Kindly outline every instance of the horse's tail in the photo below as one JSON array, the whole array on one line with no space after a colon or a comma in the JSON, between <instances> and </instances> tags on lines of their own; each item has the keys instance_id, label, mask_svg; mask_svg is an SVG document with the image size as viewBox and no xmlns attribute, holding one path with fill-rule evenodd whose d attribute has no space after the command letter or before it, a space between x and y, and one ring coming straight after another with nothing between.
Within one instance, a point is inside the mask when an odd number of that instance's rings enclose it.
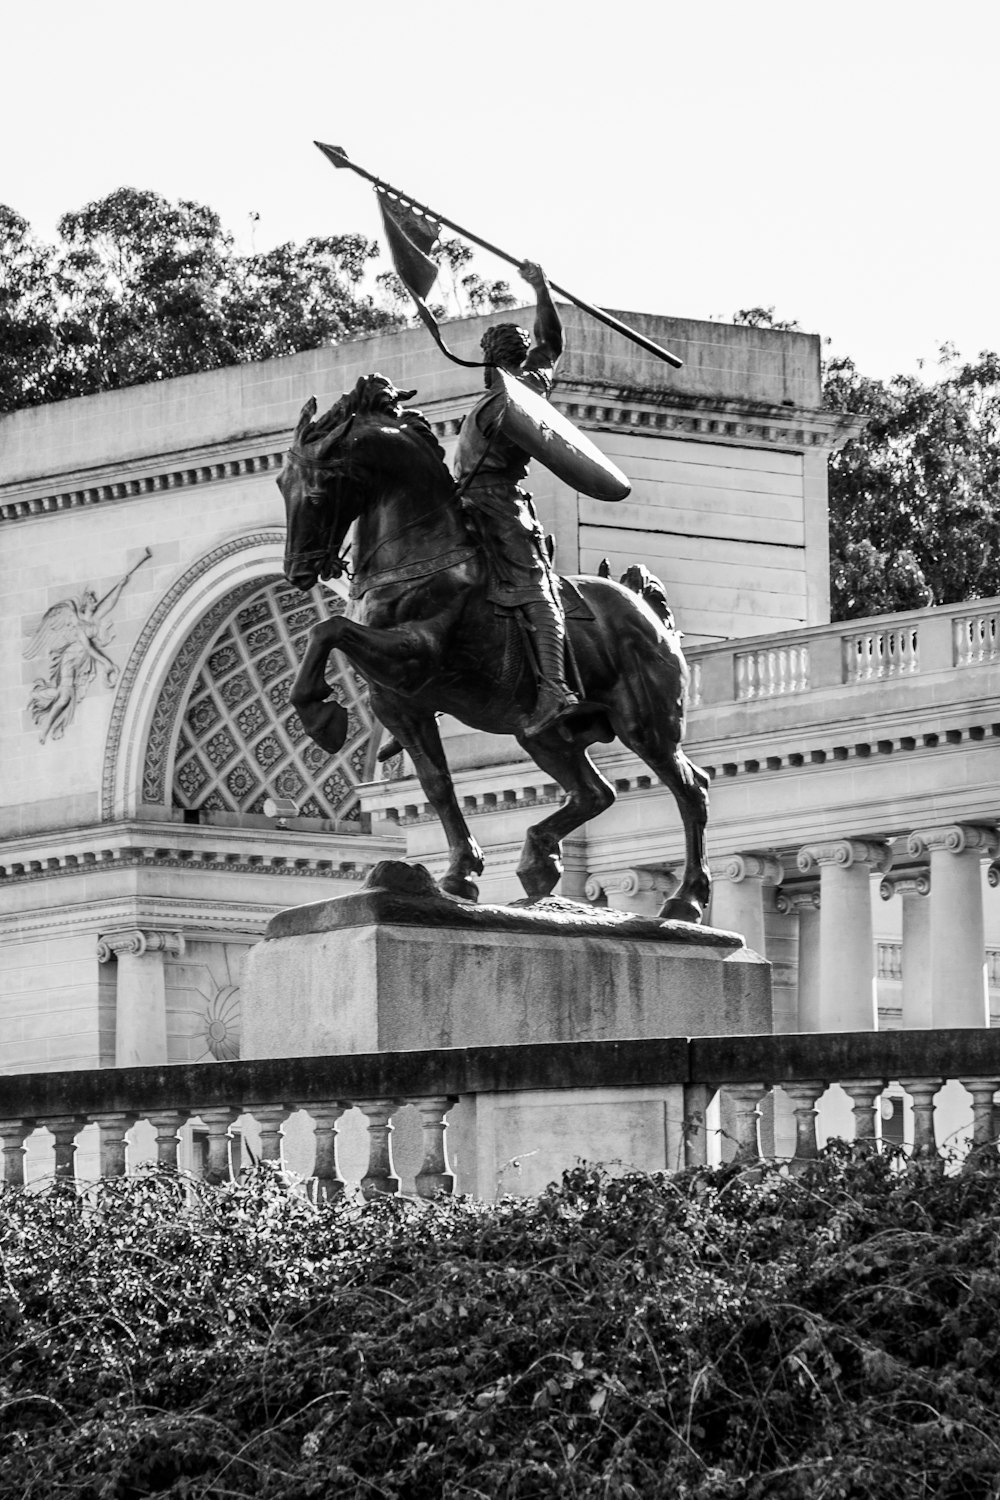
<instances>
[{"instance_id":1,"label":"horse's tail","mask_svg":"<svg viewBox=\"0 0 1000 1500\"><path fill-rule=\"evenodd\" d=\"M652 610L668 629L676 630L675 618L669 604L664 586L661 580L642 564L633 564L621 575L620 583L640 597Z\"/></svg>"}]
</instances>

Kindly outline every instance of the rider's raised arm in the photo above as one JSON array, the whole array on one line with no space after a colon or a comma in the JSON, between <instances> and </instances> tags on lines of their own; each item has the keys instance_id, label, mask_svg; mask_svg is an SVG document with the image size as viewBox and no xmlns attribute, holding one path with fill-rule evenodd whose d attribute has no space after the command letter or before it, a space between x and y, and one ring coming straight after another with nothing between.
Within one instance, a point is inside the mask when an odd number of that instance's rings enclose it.
<instances>
[{"instance_id":1,"label":"rider's raised arm","mask_svg":"<svg viewBox=\"0 0 1000 1500\"><path fill-rule=\"evenodd\" d=\"M553 370L563 350L563 334L561 320L552 298L549 286L543 271L536 263L525 261L520 268L520 273L536 293L536 316L533 331L534 343L526 362L532 368L545 368Z\"/></svg>"}]
</instances>

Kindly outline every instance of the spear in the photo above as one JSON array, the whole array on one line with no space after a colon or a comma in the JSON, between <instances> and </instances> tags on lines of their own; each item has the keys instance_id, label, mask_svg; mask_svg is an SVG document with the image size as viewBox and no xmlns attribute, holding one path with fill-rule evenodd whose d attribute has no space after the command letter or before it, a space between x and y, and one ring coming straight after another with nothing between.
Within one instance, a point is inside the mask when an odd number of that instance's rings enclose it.
<instances>
[{"instance_id":1,"label":"spear","mask_svg":"<svg viewBox=\"0 0 1000 1500\"><path fill-rule=\"evenodd\" d=\"M315 141L317 147L336 168L347 168L374 184L376 188L401 200L429 218L445 226L501 259L519 268L523 260L509 253L392 186L349 159L343 148ZM623 323L608 312L587 302L554 281L550 281L551 288L579 308L637 345L675 368L682 368L683 361L636 330Z\"/></svg>"}]
</instances>

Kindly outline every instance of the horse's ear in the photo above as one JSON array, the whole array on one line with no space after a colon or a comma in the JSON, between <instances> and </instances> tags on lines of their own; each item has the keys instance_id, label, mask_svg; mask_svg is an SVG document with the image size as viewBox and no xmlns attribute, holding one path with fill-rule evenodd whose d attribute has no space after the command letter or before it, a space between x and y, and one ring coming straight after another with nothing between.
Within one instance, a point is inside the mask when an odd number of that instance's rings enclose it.
<instances>
[{"instance_id":1,"label":"horse's ear","mask_svg":"<svg viewBox=\"0 0 1000 1500\"><path fill-rule=\"evenodd\" d=\"M417 394L417 388L407 391L397 391L397 399L400 403L404 403L413 399Z\"/></svg>"},{"instance_id":2,"label":"horse's ear","mask_svg":"<svg viewBox=\"0 0 1000 1500\"><path fill-rule=\"evenodd\" d=\"M355 419L354 413L320 440L310 455L314 459L325 459L330 456L348 434Z\"/></svg>"},{"instance_id":3,"label":"horse's ear","mask_svg":"<svg viewBox=\"0 0 1000 1500\"><path fill-rule=\"evenodd\" d=\"M302 409L295 430L295 442L300 443L317 412L317 403L315 394L308 399Z\"/></svg>"}]
</instances>

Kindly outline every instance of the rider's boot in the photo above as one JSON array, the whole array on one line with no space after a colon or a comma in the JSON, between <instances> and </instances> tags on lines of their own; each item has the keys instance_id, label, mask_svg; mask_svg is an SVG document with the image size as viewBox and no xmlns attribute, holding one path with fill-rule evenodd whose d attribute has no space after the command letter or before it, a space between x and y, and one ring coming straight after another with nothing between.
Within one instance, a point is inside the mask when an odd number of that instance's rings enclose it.
<instances>
[{"instance_id":1,"label":"rider's boot","mask_svg":"<svg viewBox=\"0 0 1000 1500\"><path fill-rule=\"evenodd\" d=\"M520 731L525 738L535 737L557 724L579 704L579 699L569 686L565 677L565 625L560 611L551 603L538 601L524 606L524 612L534 632L533 640L539 667L539 691L534 711Z\"/></svg>"}]
</instances>

